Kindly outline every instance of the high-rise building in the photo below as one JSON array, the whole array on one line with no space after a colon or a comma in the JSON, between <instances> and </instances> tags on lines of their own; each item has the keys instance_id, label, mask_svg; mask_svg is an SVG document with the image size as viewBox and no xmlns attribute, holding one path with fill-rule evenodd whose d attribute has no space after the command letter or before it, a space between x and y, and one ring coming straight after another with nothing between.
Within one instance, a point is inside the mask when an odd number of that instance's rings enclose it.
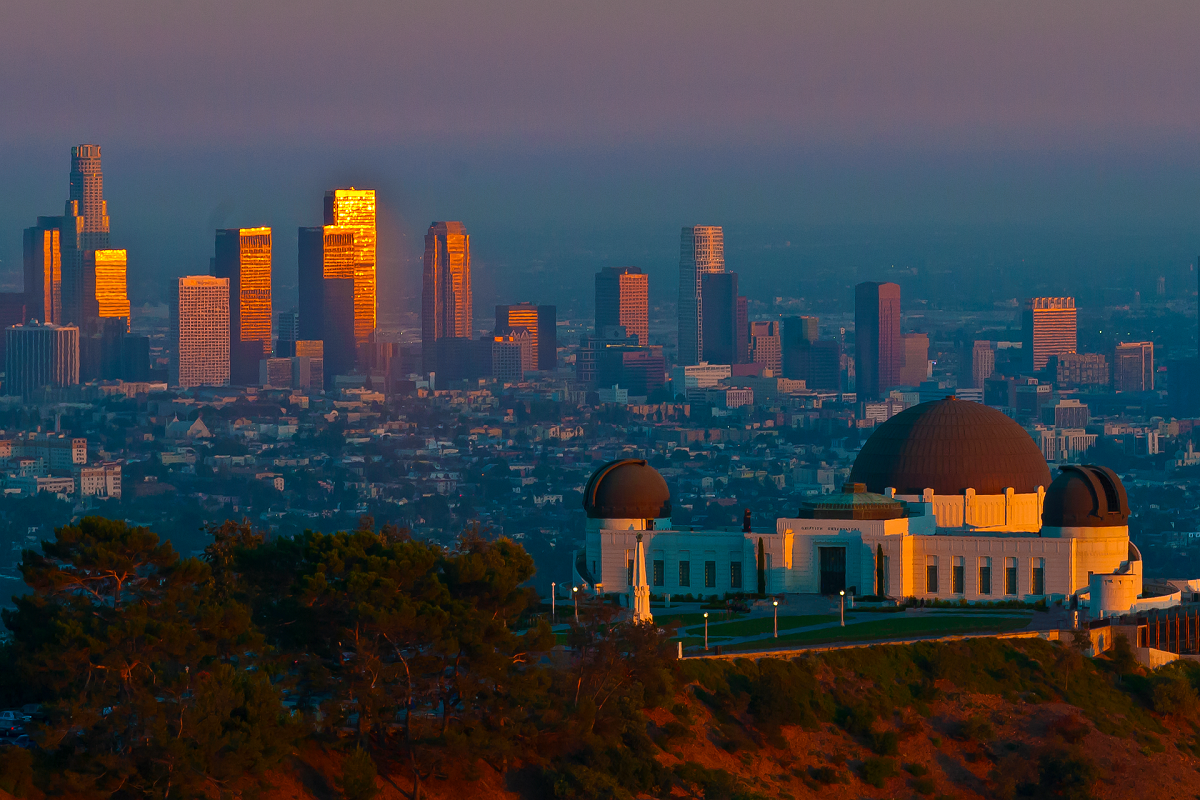
<instances>
[{"instance_id":1,"label":"high-rise building","mask_svg":"<svg viewBox=\"0 0 1200 800\"><path fill-rule=\"evenodd\" d=\"M125 335L121 343L121 379L130 382L146 382L150 380L150 340L149 336Z\"/></svg>"},{"instance_id":2,"label":"high-rise building","mask_svg":"<svg viewBox=\"0 0 1200 800\"><path fill-rule=\"evenodd\" d=\"M807 388L817 391L840 391L842 387L842 354L841 343L837 340L817 340L809 346L807 371L803 378L806 382Z\"/></svg>"},{"instance_id":3,"label":"high-rise building","mask_svg":"<svg viewBox=\"0 0 1200 800\"><path fill-rule=\"evenodd\" d=\"M704 274L725 272L725 268L722 227L717 226L690 226L682 228L679 275L678 330L679 364L687 366L699 363L703 350L703 335L702 278Z\"/></svg>"},{"instance_id":4,"label":"high-rise building","mask_svg":"<svg viewBox=\"0 0 1200 800\"><path fill-rule=\"evenodd\" d=\"M1077 352L1077 321L1074 297L1040 297L1027 299L1023 314L1023 355L1027 369L1035 372L1044 368L1050 356Z\"/></svg>"},{"instance_id":5,"label":"high-rise building","mask_svg":"<svg viewBox=\"0 0 1200 800\"><path fill-rule=\"evenodd\" d=\"M324 385L324 341L319 340L298 340L294 342L293 367L293 385L297 388L308 388L321 389Z\"/></svg>"},{"instance_id":6,"label":"high-rise building","mask_svg":"<svg viewBox=\"0 0 1200 800\"><path fill-rule=\"evenodd\" d=\"M742 363L738 321L738 274L730 272L702 274L701 287L701 302L704 312L702 319L702 342L701 361L713 364L731 364Z\"/></svg>"},{"instance_id":7,"label":"high-rise building","mask_svg":"<svg viewBox=\"0 0 1200 800\"><path fill-rule=\"evenodd\" d=\"M81 310L83 323L87 324L94 320L125 319L127 333L130 310L127 285L127 251L110 249L87 250L84 255L82 305Z\"/></svg>"},{"instance_id":8,"label":"high-rise building","mask_svg":"<svg viewBox=\"0 0 1200 800\"><path fill-rule=\"evenodd\" d=\"M299 319L299 313L294 310L286 312L280 312L276 317L275 337L276 341L274 351L275 357L290 358L294 356L294 344L300 338Z\"/></svg>"},{"instance_id":9,"label":"high-rise building","mask_svg":"<svg viewBox=\"0 0 1200 800\"><path fill-rule=\"evenodd\" d=\"M26 299L24 292L0 292L0 329L6 329L12 326L23 324L28 320L25 303ZM4 348L6 344L6 336L0 334L0 363L4 363Z\"/></svg>"},{"instance_id":10,"label":"high-rise building","mask_svg":"<svg viewBox=\"0 0 1200 800\"><path fill-rule=\"evenodd\" d=\"M462 222L433 222L426 233L423 262L422 299L422 352L425 372L446 368L437 364L438 340L449 338L471 338L473 333L473 306L471 281L469 237Z\"/></svg>"},{"instance_id":11,"label":"high-rise building","mask_svg":"<svg viewBox=\"0 0 1200 800\"><path fill-rule=\"evenodd\" d=\"M598 330L595 334L582 336L576 362L576 380L580 383L594 385L599 379L599 366L603 353L611 348L627 349L640 346L637 337L626 333L622 326L609 326Z\"/></svg>"},{"instance_id":12,"label":"high-rise building","mask_svg":"<svg viewBox=\"0 0 1200 800\"><path fill-rule=\"evenodd\" d=\"M780 323L776 321L755 321L750 323L749 333L751 353L751 363L760 364L766 369L771 370L771 377L782 377L782 355L780 329Z\"/></svg>"},{"instance_id":13,"label":"high-rise building","mask_svg":"<svg viewBox=\"0 0 1200 800\"><path fill-rule=\"evenodd\" d=\"M1153 391L1155 386L1154 347L1152 342L1118 343L1115 348L1112 369L1113 389L1118 392L1135 391Z\"/></svg>"},{"instance_id":14,"label":"high-rise building","mask_svg":"<svg viewBox=\"0 0 1200 800\"><path fill-rule=\"evenodd\" d=\"M1058 389L1066 389L1086 387L1106 387L1110 385L1110 366L1104 355L1098 354L1067 353L1048 357L1046 370Z\"/></svg>"},{"instance_id":15,"label":"high-rise building","mask_svg":"<svg viewBox=\"0 0 1200 800\"><path fill-rule=\"evenodd\" d=\"M860 398L876 399L899 384L902 359L900 287L894 283L863 282L855 286L855 361L856 391Z\"/></svg>"},{"instance_id":16,"label":"high-rise building","mask_svg":"<svg viewBox=\"0 0 1200 800\"><path fill-rule=\"evenodd\" d=\"M178 279L176 291L171 295L171 334L170 343L174 350L170 364L170 384L181 388L229 385L230 376L229 279L211 276L187 276Z\"/></svg>"},{"instance_id":17,"label":"high-rise building","mask_svg":"<svg viewBox=\"0 0 1200 800\"><path fill-rule=\"evenodd\" d=\"M526 302L513 305L496 305L494 336L505 336L523 331L529 334L529 346L522 365L522 370L531 372L538 370L541 358L540 349L540 311L543 307Z\"/></svg>"},{"instance_id":18,"label":"high-rise building","mask_svg":"<svg viewBox=\"0 0 1200 800\"><path fill-rule=\"evenodd\" d=\"M818 340L818 318L814 316L798 316L783 319L781 327L782 369L782 376L790 379L808 380L807 374L812 344Z\"/></svg>"},{"instance_id":19,"label":"high-rise building","mask_svg":"<svg viewBox=\"0 0 1200 800\"><path fill-rule=\"evenodd\" d=\"M5 366L5 394L26 397L36 390L48 387L58 388L79 384L79 330L74 326L63 326L32 322L6 329Z\"/></svg>"},{"instance_id":20,"label":"high-rise building","mask_svg":"<svg viewBox=\"0 0 1200 800\"><path fill-rule=\"evenodd\" d=\"M917 387L929 377L929 361L928 357L929 345L928 335L923 333L912 333L902 335L902 363L899 382L900 386Z\"/></svg>"},{"instance_id":21,"label":"high-rise building","mask_svg":"<svg viewBox=\"0 0 1200 800\"><path fill-rule=\"evenodd\" d=\"M648 275L643 274L639 267L605 267L595 275L595 331L607 327L623 326L630 335L636 335L641 345L648 345Z\"/></svg>"},{"instance_id":22,"label":"high-rise building","mask_svg":"<svg viewBox=\"0 0 1200 800\"><path fill-rule=\"evenodd\" d=\"M356 266L355 229L327 224L323 227L299 228L298 241L299 277L299 339L307 341L323 340L323 374L330 383L335 375L349 373L354 366L356 353L355 340L354 280Z\"/></svg>"},{"instance_id":23,"label":"high-rise building","mask_svg":"<svg viewBox=\"0 0 1200 800\"><path fill-rule=\"evenodd\" d=\"M491 364L490 377L502 383L517 383L523 380L525 367L528 360L528 352L530 345L528 332L524 329L518 334L494 335L491 339Z\"/></svg>"},{"instance_id":24,"label":"high-rise building","mask_svg":"<svg viewBox=\"0 0 1200 800\"><path fill-rule=\"evenodd\" d=\"M62 294L63 318L67 323L79 325L85 323L92 283L84 264L87 251L108 250L110 245L109 234L110 223L103 191L103 174L101 168L101 147L94 144L82 144L72 147L69 197L65 205L64 216L53 218L60 230L62 241Z\"/></svg>"},{"instance_id":25,"label":"high-rise building","mask_svg":"<svg viewBox=\"0 0 1200 800\"><path fill-rule=\"evenodd\" d=\"M538 310L538 347L537 370L542 371L554 371L558 369L557 320L557 310L555 305L539 305Z\"/></svg>"},{"instance_id":26,"label":"high-rise building","mask_svg":"<svg viewBox=\"0 0 1200 800\"><path fill-rule=\"evenodd\" d=\"M242 229L220 229L216 231L215 252L212 268L213 276L229 280L230 301L229 305L230 381L236 385L257 385L259 377L259 362L270 354L272 327L272 231L268 226Z\"/></svg>"},{"instance_id":27,"label":"high-rise building","mask_svg":"<svg viewBox=\"0 0 1200 800\"><path fill-rule=\"evenodd\" d=\"M354 230L353 305L353 334L355 345L373 340L376 326L377 310L377 259L376 196L374 190L359 190L352 188L326 191L324 202L324 225L334 225Z\"/></svg>"},{"instance_id":28,"label":"high-rise building","mask_svg":"<svg viewBox=\"0 0 1200 800\"><path fill-rule=\"evenodd\" d=\"M969 343L965 343L959 348L957 386L963 388L983 389L985 381L992 376L995 370L995 354L992 342L988 340L974 340Z\"/></svg>"},{"instance_id":29,"label":"high-rise building","mask_svg":"<svg viewBox=\"0 0 1200 800\"><path fill-rule=\"evenodd\" d=\"M736 306L736 324L735 328L737 363L751 363L749 332L748 298L744 296L738 296Z\"/></svg>"},{"instance_id":30,"label":"high-rise building","mask_svg":"<svg viewBox=\"0 0 1200 800\"><path fill-rule=\"evenodd\" d=\"M26 313L30 319L49 324L58 324L62 322L62 246L60 229L43 218L39 218L39 225L24 230L24 284Z\"/></svg>"},{"instance_id":31,"label":"high-rise building","mask_svg":"<svg viewBox=\"0 0 1200 800\"><path fill-rule=\"evenodd\" d=\"M596 364L597 371L595 381L598 387L606 389L617 386L627 390L630 396L648 396L665 385L666 365L661 346L640 346L631 343L635 338L630 336L631 342L629 346L618 345L606 347L598 352Z\"/></svg>"}]
</instances>

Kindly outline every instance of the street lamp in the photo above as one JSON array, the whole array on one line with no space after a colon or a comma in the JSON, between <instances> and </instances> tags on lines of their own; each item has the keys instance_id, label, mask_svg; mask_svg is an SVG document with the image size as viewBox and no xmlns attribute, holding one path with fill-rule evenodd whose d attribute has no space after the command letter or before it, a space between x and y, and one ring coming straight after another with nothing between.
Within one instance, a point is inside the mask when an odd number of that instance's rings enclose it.
<instances>
[{"instance_id":1,"label":"street lamp","mask_svg":"<svg viewBox=\"0 0 1200 800\"><path fill-rule=\"evenodd\" d=\"M708 621L709 613L704 611L705 637L705 648L706 652L709 648L708 639Z\"/></svg>"},{"instance_id":2,"label":"street lamp","mask_svg":"<svg viewBox=\"0 0 1200 800\"><path fill-rule=\"evenodd\" d=\"M579 621L578 608L578 587L573 585L572 590L573 594L572 595L574 603L574 612L575 622L578 626Z\"/></svg>"},{"instance_id":3,"label":"street lamp","mask_svg":"<svg viewBox=\"0 0 1200 800\"><path fill-rule=\"evenodd\" d=\"M839 591L840 599L840 624L843 628L845 624L844 618L845 600L845 593L844 589Z\"/></svg>"},{"instance_id":4,"label":"street lamp","mask_svg":"<svg viewBox=\"0 0 1200 800\"><path fill-rule=\"evenodd\" d=\"M556 608L555 604L556 584L554 581L551 585L552 589L551 597L552 613L552 624L556 623Z\"/></svg>"},{"instance_id":5,"label":"street lamp","mask_svg":"<svg viewBox=\"0 0 1200 800\"><path fill-rule=\"evenodd\" d=\"M778 600L773 600L774 612L774 637L778 639Z\"/></svg>"}]
</instances>

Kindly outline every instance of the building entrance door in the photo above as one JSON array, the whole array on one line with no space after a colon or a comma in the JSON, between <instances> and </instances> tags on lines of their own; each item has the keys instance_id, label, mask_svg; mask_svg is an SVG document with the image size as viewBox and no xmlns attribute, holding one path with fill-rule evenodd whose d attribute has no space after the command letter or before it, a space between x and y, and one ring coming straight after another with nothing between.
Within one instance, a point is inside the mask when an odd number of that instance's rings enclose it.
<instances>
[{"instance_id":1,"label":"building entrance door","mask_svg":"<svg viewBox=\"0 0 1200 800\"><path fill-rule=\"evenodd\" d=\"M824 595L834 595L846 588L846 547L819 547L820 581L820 593Z\"/></svg>"}]
</instances>

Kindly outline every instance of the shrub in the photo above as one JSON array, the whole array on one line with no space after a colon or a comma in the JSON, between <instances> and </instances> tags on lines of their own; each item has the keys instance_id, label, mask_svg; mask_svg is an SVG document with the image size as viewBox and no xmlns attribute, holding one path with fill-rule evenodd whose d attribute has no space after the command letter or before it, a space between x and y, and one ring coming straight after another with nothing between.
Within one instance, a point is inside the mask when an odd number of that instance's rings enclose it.
<instances>
[{"instance_id":1,"label":"shrub","mask_svg":"<svg viewBox=\"0 0 1200 800\"><path fill-rule=\"evenodd\" d=\"M882 788L888 779L896 774L895 766L893 760L888 758L869 758L862 763L861 776L863 781L877 788Z\"/></svg>"},{"instance_id":2,"label":"shrub","mask_svg":"<svg viewBox=\"0 0 1200 800\"><path fill-rule=\"evenodd\" d=\"M1091 729L1084 720L1074 715L1068 715L1058 718L1049 728L1050 734L1059 738L1069 745L1076 745L1083 741Z\"/></svg>"},{"instance_id":3,"label":"shrub","mask_svg":"<svg viewBox=\"0 0 1200 800\"><path fill-rule=\"evenodd\" d=\"M922 764L910 763L904 765L903 769L915 777L921 777L927 775L929 772L929 768Z\"/></svg>"},{"instance_id":4,"label":"shrub","mask_svg":"<svg viewBox=\"0 0 1200 800\"><path fill-rule=\"evenodd\" d=\"M813 779L819 783L825 785L829 785L838 781L838 774L836 770L829 766L815 767L810 769L810 774Z\"/></svg>"},{"instance_id":5,"label":"shrub","mask_svg":"<svg viewBox=\"0 0 1200 800\"><path fill-rule=\"evenodd\" d=\"M1188 717L1194 715L1200 702L1194 689L1186 677L1178 673L1160 682L1154 687L1152 695L1152 704L1155 711L1162 714L1176 715Z\"/></svg>"},{"instance_id":6,"label":"shrub","mask_svg":"<svg viewBox=\"0 0 1200 800\"><path fill-rule=\"evenodd\" d=\"M1138 666L1137 660L1127 637L1120 633L1114 638L1112 648L1108 655L1119 675L1123 676L1134 672Z\"/></svg>"},{"instance_id":7,"label":"shrub","mask_svg":"<svg viewBox=\"0 0 1200 800\"><path fill-rule=\"evenodd\" d=\"M353 753L347 756L343 763L343 776L338 783L345 800L372 800L378 793L376 786L376 779L377 773L375 765L368 752L358 746Z\"/></svg>"},{"instance_id":8,"label":"shrub","mask_svg":"<svg viewBox=\"0 0 1200 800\"><path fill-rule=\"evenodd\" d=\"M1038 759L1038 792L1033 792L1039 796L1062 798L1069 800L1089 800L1091 796L1090 788L1098 776L1098 770L1089 757L1077 748L1067 750L1053 750L1045 753Z\"/></svg>"},{"instance_id":9,"label":"shrub","mask_svg":"<svg viewBox=\"0 0 1200 800\"><path fill-rule=\"evenodd\" d=\"M33 759L29 751L21 748L11 747L0 750L0 788L17 797L25 797L29 795L34 787L33 782Z\"/></svg>"},{"instance_id":10,"label":"shrub","mask_svg":"<svg viewBox=\"0 0 1200 800\"><path fill-rule=\"evenodd\" d=\"M887 731L883 732L873 732L870 736L870 743L872 751L879 755L884 756L897 755L899 748L899 737L897 733L893 731Z\"/></svg>"},{"instance_id":11,"label":"shrub","mask_svg":"<svg viewBox=\"0 0 1200 800\"><path fill-rule=\"evenodd\" d=\"M966 741L988 742L994 737L994 731L990 723L978 714L958 723L956 734L959 739Z\"/></svg>"},{"instance_id":12,"label":"shrub","mask_svg":"<svg viewBox=\"0 0 1200 800\"><path fill-rule=\"evenodd\" d=\"M930 776L917 777L911 782L913 788L918 794L927 796L933 794L936 788L934 780Z\"/></svg>"}]
</instances>

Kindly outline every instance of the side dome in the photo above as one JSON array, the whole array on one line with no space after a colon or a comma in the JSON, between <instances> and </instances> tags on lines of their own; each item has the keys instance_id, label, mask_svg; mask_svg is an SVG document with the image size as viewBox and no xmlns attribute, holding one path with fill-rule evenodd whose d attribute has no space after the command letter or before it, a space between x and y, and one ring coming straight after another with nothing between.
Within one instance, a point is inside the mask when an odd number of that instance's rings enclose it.
<instances>
[{"instance_id":1,"label":"side dome","mask_svg":"<svg viewBox=\"0 0 1200 800\"><path fill-rule=\"evenodd\" d=\"M892 486L899 495L919 495L928 488L941 495L961 494L969 488L982 495L998 495L1011 487L1018 493L1032 493L1050 484L1050 472L1040 448L1018 423L999 411L979 403L959 400L952 397L919 404L897 414L877 428L863 446L853 465L849 481L866 484L869 491L879 493Z\"/></svg>"},{"instance_id":2,"label":"side dome","mask_svg":"<svg viewBox=\"0 0 1200 800\"><path fill-rule=\"evenodd\" d=\"M1130 513L1126 492L1120 479L1111 469L1090 465L1069 465L1063 467L1059 476L1050 484L1044 499L1042 520L1043 526L1056 527L1127 527Z\"/></svg>"},{"instance_id":3,"label":"side dome","mask_svg":"<svg viewBox=\"0 0 1200 800\"><path fill-rule=\"evenodd\" d=\"M583 505L588 517L595 519L658 519L671 517L670 493L664 478L644 460L622 459L605 464L594 472L587 484L584 492Z\"/></svg>"}]
</instances>

